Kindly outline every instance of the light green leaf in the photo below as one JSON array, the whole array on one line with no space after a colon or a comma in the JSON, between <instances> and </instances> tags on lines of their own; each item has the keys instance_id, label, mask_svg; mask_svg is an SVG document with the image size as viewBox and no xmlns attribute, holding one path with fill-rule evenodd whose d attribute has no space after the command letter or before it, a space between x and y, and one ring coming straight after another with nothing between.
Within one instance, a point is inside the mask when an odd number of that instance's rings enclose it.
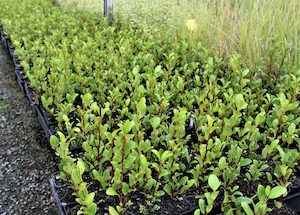
<instances>
[{"instance_id":1,"label":"light green leaf","mask_svg":"<svg viewBox=\"0 0 300 215\"><path fill-rule=\"evenodd\" d=\"M84 172L85 170L85 165L83 161L82 160L78 160L77 165L78 168L79 170L81 176Z\"/></svg>"},{"instance_id":2,"label":"light green leaf","mask_svg":"<svg viewBox=\"0 0 300 215\"><path fill-rule=\"evenodd\" d=\"M227 165L226 158L225 157L221 157L219 160L218 166L220 170L221 170L225 169Z\"/></svg>"},{"instance_id":3,"label":"light green leaf","mask_svg":"<svg viewBox=\"0 0 300 215\"><path fill-rule=\"evenodd\" d=\"M144 97L138 102L137 106L137 110L139 114L140 119L144 117L146 113L146 100Z\"/></svg>"},{"instance_id":4,"label":"light green leaf","mask_svg":"<svg viewBox=\"0 0 300 215\"><path fill-rule=\"evenodd\" d=\"M247 105L249 104L246 103L242 94L237 94L235 98L235 102L236 106L238 109L239 110L241 110L247 108Z\"/></svg>"},{"instance_id":5,"label":"light green leaf","mask_svg":"<svg viewBox=\"0 0 300 215\"><path fill-rule=\"evenodd\" d=\"M288 131L290 135L294 134L296 129L296 127L294 123L291 123L288 128Z\"/></svg>"},{"instance_id":6,"label":"light green leaf","mask_svg":"<svg viewBox=\"0 0 300 215\"><path fill-rule=\"evenodd\" d=\"M279 186L272 188L270 192L269 198L271 199L275 199L287 193L287 191L286 187L282 186Z\"/></svg>"},{"instance_id":7,"label":"light green leaf","mask_svg":"<svg viewBox=\"0 0 300 215\"><path fill-rule=\"evenodd\" d=\"M80 170L76 168L74 169L73 169L71 173L71 177L73 184L78 185L81 183L81 176L79 171Z\"/></svg>"},{"instance_id":8,"label":"light green leaf","mask_svg":"<svg viewBox=\"0 0 300 215\"><path fill-rule=\"evenodd\" d=\"M218 190L218 189L221 184L217 176L213 174L211 174L208 179L208 184L210 188L214 191Z\"/></svg>"},{"instance_id":9,"label":"light green leaf","mask_svg":"<svg viewBox=\"0 0 300 215\"><path fill-rule=\"evenodd\" d=\"M106 191L106 194L110 196L118 196L118 193L116 191L113 187L109 187Z\"/></svg>"},{"instance_id":10,"label":"light green leaf","mask_svg":"<svg viewBox=\"0 0 300 215\"><path fill-rule=\"evenodd\" d=\"M129 186L132 187L133 187L136 182L135 178L131 173L129 176Z\"/></svg>"},{"instance_id":11,"label":"light green leaf","mask_svg":"<svg viewBox=\"0 0 300 215\"><path fill-rule=\"evenodd\" d=\"M88 209L88 214L91 215L95 215L97 210L97 207L95 203L93 203Z\"/></svg>"},{"instance_id":12,"label":"light green leaf","mask_svg":"<svg viewBox=\"0 0 300 215\"><path fill-rule=\"evenodd\" d=\"M132 71L133 75L136 76L139 74L140 67L138 65L134 67Z\"/></svg>"},{"instance_id":13,"label":"light green leaf","mask_svg":"<svg viewBox=\"0 0 300 215\"><path fill-rule=\"evenodd\" d=\"M199 199L198 203L201 213L201 214L205 214L206 210L205 204L205 200L203 199Z\"/></svg>"},{"instance_id":14,"label":"light green leaf","mask_svg":"<svg viewBox=\"0 0 300 215\"><path fill-rule=\"evenodd\" d=\"M95 193L93 192L91 193L90 193L86 196L85 203L87 205L92 205L92 204L94 200Z\"/></svg>"},{"instance_id":15,"label":"light green leaf","mask_svg":"<svg viewBox=\"0 0 300 215\"><path fill-rule=\"evenodd\" d=\"M148 162L146 157L142 154L140 156L140 160L141 166L142 168L148 166L149 162Z\"/></svg>"},{"instance_id":16,"label":"light green leaf","mask_svg":"<svg viewBox=\"0 0 300 215\"><path fill-rule=\"evenodd\" d=\"M156 149L153 149L152 151L156 156L159 160L161 159L160 154Z\"/></svg>"},{"instance_id":17,"label":"light green leaf","mask_svg":"<svg viewBox=\"0 0 300 215\"><path fill-rule=\"evenodd\" d=\"M53 149L55 149L59 146L59 142L58 138L54 135L51 135L50 140L50 144Z\"/></svg>"},{"instance_id":18,"label":"light green leaf","mask_svg":"<svg viewBox=\"0 0 300 215\"><path fill-rule=\"evenodd\" d=\"M213 123L214 123L214 119L208 115L207 116L208 126L211 127L212 127Z\"/></svg>"},{"instance_id":19,"label":"light green leaf","mask_svg":"<svg viewBox=\"0 0 300 215\"><path fill-rule=\"evenodd\" d=\"M148 139L144 141L141 141L140 143L140 147L143 152L146 152L150 150L151 148L151 143Z\"/></svg>"},{"instance_id":20,"label":"light green leaf","mask_svg":"<svg viewBox=\"0 0 300 215\"><path fill-rule=\"evenodd\" d=\"M252 210L248 204L244 202L242 202L241 205L246 213L248 215L254 215L254 214Z\"/></svg>"},{"instance_id":21,"label":"light green leaf","mask_svg":"<svg viewBox=\"0 0 300 215\"><path fill-rule=\"evenodd\" d=\"M263 186L262 185L258 185L258 189L257 187L258 191L257 194L258 192L258 196L259 200L263 202L265 200L266 196L265 190Z\"/></svg>"},{"instance_id":22,"label":"light green leaf","mask_svg":"<svg viewBox=\"0 0 300 215\"><path fill-rule=\"evenodd\" d=\"M122 183L122 192L125 196L130 192L129 185L127 183L123 182Z\"/></svg>"},{"instance_id":23,"label":"light green leaf","mask_svg":"<svg viewBox=\"0 0 300 215\"><path fill-rule=\"evenodd\" d=\"M172 194L171 186L168 184L166 184L163 189L164 189L164 190L170 197Z\"/></svg>"},{"instance_id":24,"label":"light green leaf","mask_svg":"<svg viewBox=\"0 0 300 215\"><path fill-rule=\"evenodd\" d=\"M193 186L196 182L195 179L192 179L188 180L188 181L186 185L187 189L188 189Z\"/></svg>"},{"instance_id":25,"label":"light green leaf","mask_svg":"<svg viewBox=\"0 0 300 215\"><path fill-rule=\"evenodd\" d=\"M86 95L81 96L82 98L83 105L86 107L90 105L91 103L92 105L93 100L93 96L89 93L84 94Z\"/></svg>"},{"instance_id":26,"label":"light green leaf","mask_svg":"<svg viewBox=\"0 0 300 215\"><path fill-rule=\"evenodd\" d=\"M73 103L78 95L79 94L75 93L73 94L66 94L66 96L68 103Z\"/></svg>"},{"instance_id":27,"label":"light green leaf","mask_svg":"<svg viewBox=\"0 0 300 215\"><path fill-rule=\"evenodd\" d=\"M122 131L126 134L128 134L131 130L135 124L134 123L133 121L129 121L127 120L122 127Z\"/></svg>"},{"instance_id":28,"label":"light green leaf","mask_svg":"<svg viewBox=\"0 0 300 215\"><path fill-rule=\"evenodd\" d=\"M100 113L100 109L99 105L95 102L93 102L90 107L90 109L98 113L99 114Z\"/></svg>"},{"instance_id":29,"label":"light green leaf","mask_svg":"<svg viewBox=\"0 0 300 215\"><path fill-rule=\"evenodd\" d=\"M240 165L241 167L249 165L252 161L252 160L247 158L243 158L242 160L241 158Z\"/></svg>"},{"instance_id":30,"label":"light green leaf","mask_svg":"<svg viewBox=\"0 0 300 215\"><path fill-rule=\"evenodd\" d=\"M167 159L173 155L172 152L168 151L166 151L162 154L161 161L163 164Z\"/></svg>"},{"instance_id":31,"label":"light green leaf","mask_svg":"<svg viewBox=\"0 0 300 215\"><path fill-rule=\"evenodd\" d=\"M125 159L125 168L127 169L131 167L134 163L134 162L136 159L137 158L132 155L129 155L128 158Z\"/></svg>"},{"instance_id":32,"label":"light green leaf","mask_svg":"<svg viewBox=\"0 0 300 215\"><path fill-rule=\"evenodd\" d=\"M163 72L162 67L163 66L160 65L156 66L156 67L154 71L155 76L157 77L161 76Z\"/></svg>"},{"instance_id":33,"label":"light green leaf","mask_svg":"<svg viewBox=\"0 0 300 215\"><path fill-rule=\"evenodd\" d=\"M200 215L200 209L196 209L194 212L194 215Z\"/></svg>"},{"instance_id":34,"label":"light green leaf","mask_svg":"<svg viewBox=\"0 0 300 215\"><path fill-rule=\"evenodd\" d=\"M264 112L259 113L256 117L255 120L255 122L256 126L260 125L263 121L264 123L265 118L265 114L267 113Z\"/></svg>"},{"instance_id":35,"label":"light green leaf","mask_svg":"<svg viewBox=\"0 0 300 215\"><path fill-rule=\"evenodd\" d=\"M109 214L112 215L119 215L119 214L114 207L109 206Z\"/></svg>"},{"instance_id":36,"label":"light green leaf","mask_svg":"<svg viewBox=\"0 0 300 215\"><path fill-rule=\"evenodd\" d=\"M242 71L242 77L246 77L250 71L249 69L244 69L246 70Z\"/></svg>"},{"instance_id":37,"label":"light green leaf","mask_svg":"<svg viewBox=\"0 0 300 215\"><path fill-rule=\"evenodd\" d=\"M151 124L154 130L155 129L160 125L161 120L158 116L154 116L156 117L153 117L151 121Z\"/></svg>"}]
</instances>

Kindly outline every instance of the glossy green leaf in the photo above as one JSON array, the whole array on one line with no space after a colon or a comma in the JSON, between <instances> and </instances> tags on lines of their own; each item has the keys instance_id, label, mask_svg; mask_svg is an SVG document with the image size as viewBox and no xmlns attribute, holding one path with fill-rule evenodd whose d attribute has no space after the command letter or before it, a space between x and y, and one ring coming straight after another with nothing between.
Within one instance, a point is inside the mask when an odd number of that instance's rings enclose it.
<instances>
[{"instance_id":1,"label":"glossy green leaf","mask_svg":"<svg viewBox=\"0 0 300 215\"><path fill-rule=\"evenodd\" d=\"M58 138L54 135L51 135L50 139L50 143L52 148L55 149L59 146L59 142Z\"/></svg>"},{"instance_id":2,"label":"glossy green leaf","mask_svg":"<svg viewBox=\"0 0 300 215\"><path fill-rule=\"evenodd\" d=\"M110 196L118 196L118 194L114 188L112 187L111 187L106 190L106 194Z\"/></svg>"},{"instance_id":3,"label":"glossy green leaf","mask_svg":"<svg viewBox=\"0 0 300 215\"><path fill-rule=\"evenodd\" d=\"M208 179L208 184L210 188L214 191L217 191L219 187L221 184L217 176L213 174L211 174Z\"/></svg>"},{"instance_id":4,"label":"glossy green leaf","mask_svg":"<svg viewBox=\"0 0 300 215\"><path fill-rule=\"evenodd\" d=\"M285 195L287 192L287 191L286 187L281 186L277 186L277 187L272 188L270 192L269 198L271 199L275 199L280 197L281 196Z\"/></svg>"}]
</instances>

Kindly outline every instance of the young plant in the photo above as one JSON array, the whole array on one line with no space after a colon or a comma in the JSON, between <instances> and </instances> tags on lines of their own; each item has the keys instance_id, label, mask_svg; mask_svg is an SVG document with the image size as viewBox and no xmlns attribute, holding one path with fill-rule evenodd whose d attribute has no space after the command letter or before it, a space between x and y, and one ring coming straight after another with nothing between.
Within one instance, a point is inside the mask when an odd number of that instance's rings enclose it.
<instances>
[{"instance_id":1,"label":"young plant","mask_svg":"<svg viewBox=\"0 0 300 215\"><path fill-rule=\"evenodd\" d=\"M279 186L272 188L270 186L264 187L262 185L258 185L257 192L257 194L251 198L251 202L253 209L252 209L246 201L241 202L241 205L247 215L258 214L267 214L267 213L272 211L272 209L268 207L268 204L267 204L269 200L276 199L287 194L287 188L283 186ZM258 197L258 202L254 201L256 196Z\"/></svg>"},{"instance_id":2,"label":"young plant","mask_svg":"<svg viewBox=\"0 0 300 215\"><path fill-rule=\"evenodd\" d=\"M130 134L131 131L134 126L134 122L127 120L123 124L119 124L119 132L115 138L114 143L115 144L113 150L114 154L113 158L111 162L113 169L113 180L112 178L113 183L111 187L106 190L106 194L112 196L118 196L119 200L119 204L116 208L117 212L121 214L125 214L126 210L132 203L128 198L128 195L136 189L135 184L136 184L133 177L128 178L128 174L134 169L134 163L137 159L136 154L137 147L136 142L133 141L134 135Z\"/></svg>"},{"instance_id":3,"label":"young plant","mask_svg":"<svg viewBox=\"0 0 300 215\"><path fill-rule=\"evenodd\" d=\"M199 209L196 209L194 213L194 215L207 214L209 214L212 210L214 206L215 200L217 199L219 192L218 190L221 184L221 183L216 175L212 174L208 177L208 184L212 192L206 192L204 195L205 199L201 198L198 202L199 206Z\"/></svg>"}]
</instances>

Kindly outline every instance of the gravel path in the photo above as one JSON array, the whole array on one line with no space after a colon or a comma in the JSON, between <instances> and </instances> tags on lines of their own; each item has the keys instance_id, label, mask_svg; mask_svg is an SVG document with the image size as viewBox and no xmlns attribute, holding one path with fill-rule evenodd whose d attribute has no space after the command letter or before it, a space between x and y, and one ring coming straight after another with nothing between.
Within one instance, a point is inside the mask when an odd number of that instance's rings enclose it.
<instances>
[{"instance_id":1,"label":"gravel path","mask_svg":"<svg viewBox=\"0 0 300 215\"><path fill-rule=\"evenodd\" d=\"M19 88L16 79L15 81L14 67L7 52L3 47L3 45L0 41L0 195L0 215L6 215L10 214L19 215L28 214L32 215L53 214L58 214L55 203L52 200L49 183L49 178L52 173L56 171L56 164L49 148L48 143L40 126L37 119L24 95Z\"/></svg>"}]
</instances>

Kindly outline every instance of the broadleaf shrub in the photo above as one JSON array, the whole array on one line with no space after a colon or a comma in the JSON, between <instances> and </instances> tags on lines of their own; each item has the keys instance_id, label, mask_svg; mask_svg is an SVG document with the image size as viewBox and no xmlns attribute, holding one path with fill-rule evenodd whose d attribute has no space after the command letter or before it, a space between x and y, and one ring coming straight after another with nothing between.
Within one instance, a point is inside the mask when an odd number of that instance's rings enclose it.
<instances>
[{"instance_id":1,"label":"broadleaf shrub","mask_svg":"<svg viewBox=\"0 0 300 215\"><path fill-rule=\"evenodd\" d=\"M292 177L299 162L300 141L299 136L299 73L286 75L273 82L274 88L270 89L262 83L261 79L250 77L249 72L239 61L238 56L227 59L209 56L200 43L196 44L178 33L175 39L170 40L167 33L157 30L150 33L141 28L134 29L118 23L110 25L93 13L60 8L52 5L51 1L44 0L0 1L0 23L13 42L15 52L18 57L31 85L44 107L57 122L58 130L57 135L51 137L51 145L60 159L60 179L68 181L80 206L78 214L94 214L103 210L99 198L104 195L109 199L104 207L112 214L126 214L130 208L135 208L139 212L158 213L166 200L180 202L180 198L191 194L196 201L197 209L194 214L205 214L211 212L214 206L220 205L225 214L253 213L262 214L269 212L276 202L272 200L287 194L287 188L293 181ZM84 152L76 156L70 152L77 146ZM135 195L143 196L139 203L135 198Z\"/></svg>"}]
</instances>

